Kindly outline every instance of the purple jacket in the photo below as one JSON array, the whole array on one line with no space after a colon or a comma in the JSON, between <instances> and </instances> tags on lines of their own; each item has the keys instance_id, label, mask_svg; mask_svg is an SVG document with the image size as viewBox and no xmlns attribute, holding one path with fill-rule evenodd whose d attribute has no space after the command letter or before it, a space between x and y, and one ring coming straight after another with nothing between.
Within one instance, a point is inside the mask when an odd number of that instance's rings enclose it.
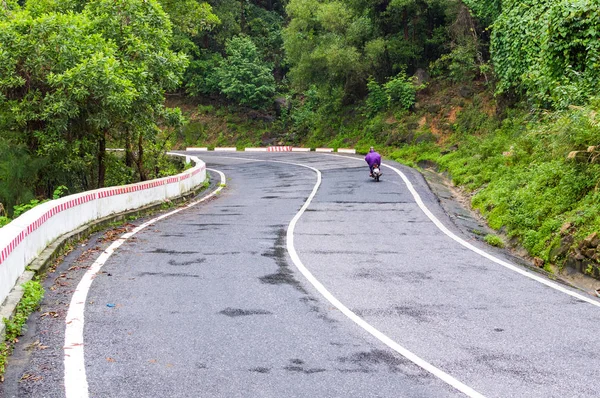
<instances>
[{"instance_id":1,"label":"purple jacket","mask_svg":"<svg viewBox=\"0 0 600 398\"><path fill-rule=\"evenodd\" d=\"M373 150L371 150L369 154L365 157L365 160L368 164L371 169L375 164L380 165L381 165L381 157L378 153Z\"/></svg>"}]
</instances>

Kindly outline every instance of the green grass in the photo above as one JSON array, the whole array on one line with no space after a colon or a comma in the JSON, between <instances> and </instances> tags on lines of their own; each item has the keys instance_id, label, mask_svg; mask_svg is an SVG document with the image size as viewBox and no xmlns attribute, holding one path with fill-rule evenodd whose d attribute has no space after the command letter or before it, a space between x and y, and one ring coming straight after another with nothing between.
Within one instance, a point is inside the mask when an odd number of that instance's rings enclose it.
<instances>
[{"instance_id":1,"label":"green grass","mask_svg":"<svg viewBox=\"0 0 600 398\"><path fill-rule=\"evenodd\" d=\"M502 248L505 246L504 242L501 237L498 236L493 234L487 234L484 238L485 242L492 246Z\"/></svg>"},{"instance_id":2,"label":"green grass","mask_svg":"<svg viewBox=\"0 0 600 398\"><path fill-rule=\"evenodd\" d=\"M31 313L35 311L39 306L44 294L43 288L40 282L36 281L30 281L23 284L24 294L16 309L15 316L11 319L2 319L6 326L6 337L4 342L0 343L0 381L3 381L3 377L8 357L12 351L14 343L18 341L18 337L22 334L23 327Z\"/></svg>"}]
</instances>

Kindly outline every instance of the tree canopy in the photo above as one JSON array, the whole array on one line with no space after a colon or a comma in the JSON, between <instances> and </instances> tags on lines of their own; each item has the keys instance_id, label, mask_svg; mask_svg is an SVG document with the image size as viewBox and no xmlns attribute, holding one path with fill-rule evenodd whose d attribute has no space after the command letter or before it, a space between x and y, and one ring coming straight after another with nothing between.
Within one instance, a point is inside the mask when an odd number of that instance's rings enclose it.
<instances>
[{"instance_id":1,"label":"tree canopy","mask_svg":"<svg viewBox=\"0 0 600 398\"><path fill-rule=\"evenodd\" d=\"M75 189L87 189L104 184L105 173L104 154L108 137L119 138L129 133L151 138L161 116L165 114L164 92L178 88L187 63L186 55L172 51L171 22L159 4L153 0L91 0L77 13L80 4L37 1L28 1L23 9L14 4L0 21L0 139L4 148L0 155L1 170L0 191L7 192L6 203L13 204L52 190L58 185L67 185ZM8 168L14 149L37 159L33 166L25 169ZM9 184L13 187L28 185L29 189L10 189L3 184Z\"/></svg>"}]
</instances>

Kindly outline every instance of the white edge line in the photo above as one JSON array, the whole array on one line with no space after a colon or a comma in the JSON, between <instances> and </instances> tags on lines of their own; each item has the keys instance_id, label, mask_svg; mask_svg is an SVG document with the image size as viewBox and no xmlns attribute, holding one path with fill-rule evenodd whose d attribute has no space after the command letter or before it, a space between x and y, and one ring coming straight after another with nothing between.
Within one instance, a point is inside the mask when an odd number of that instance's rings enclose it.
<instances>
[{"instance_id":1,"label":"white edge line","mask_svg":"<svg viewBox=\"0 0 600 398\"><path fill-rule=\"evenodd\" d=\"M267 162L280 163L294 165L310 169L317 174L317 181L311 193L301 208L291 221L287 229L286 242L288 252L294 264L307 280L314 286L316 290L345 315L359 326L391 349L431 374L440 379L452 387L466 395L473 398L484 398L486 397L445 372L419 357L399 344L358 316L343 304L324 287L304 265L300 259L295 249L294 242L294 230L297 223L314 198L321 184L322 179L321 172L317 169L307 165L296 163L282 161L250 159L246 158L235 158L231 158L259 162Z\"/></svg>"},{"instance_id":2,"label":"white edge line","mask_svg":"<svg viewBox=\"0 0 600 398\"><path fill-rule=\"evenodd\" d=\"M142 224L131 231L124 234L107 248L90 267L82 278L73 294L65 321L66 322L64 352L64 382L66 398L89 398L88 384L85 370L84 347L83 333L84 329L84 313L88 292L95 277L105 263L110 257L127 239L156 222L205 201L218 194L223 188L226 181L225 175L220 171L212 169L206 169L219 173L221 180L220 186L211 193L184 206L159 216Z\"/></svg>"},{"instance_id":3,"label":"white edge line","mask_svg":"<svg viewBox=\"0 0 600 398\"><path fill-rule=\"evenodd\" d=\"M390 165L382 164L382 166L390 169L397 173L402 179L415 200L417 204L422 211L442 232L455 241L466 248L493 262L556 290L578 299L586 302L595 306L600 307L600 302L592 298L570 290L556 283L522 269L515 265L500 259L478 248L459 237L447 228L425 205L420 196L408 178L402 171ZM365 161L359 158L340 155L331 155L356 160Z\"/></svg>"}]
</instances>

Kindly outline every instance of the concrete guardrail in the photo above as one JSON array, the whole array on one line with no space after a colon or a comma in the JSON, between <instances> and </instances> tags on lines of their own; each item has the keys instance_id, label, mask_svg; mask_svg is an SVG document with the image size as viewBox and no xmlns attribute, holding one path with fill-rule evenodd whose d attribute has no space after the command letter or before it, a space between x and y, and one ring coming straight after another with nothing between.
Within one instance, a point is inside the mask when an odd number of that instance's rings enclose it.
<instances>
[{"instance_id":1,"label":"concrete guardrail","mask_svg":"<svg viewBox=\"0 0 600 398\"><path fill-rule=\"evenodd\" d=\"M204 183L206 179L206 164L196 157L176 154L169 154L176 156L185 156L187 161L195 162L195 167L176 175L129 185L104 188L72 195L43 203L28 211L0 229L0 308L26 268L44 249L61 236L94 221L116 214L158 203L184 195Z\"/></svg>"}]
</instances>

